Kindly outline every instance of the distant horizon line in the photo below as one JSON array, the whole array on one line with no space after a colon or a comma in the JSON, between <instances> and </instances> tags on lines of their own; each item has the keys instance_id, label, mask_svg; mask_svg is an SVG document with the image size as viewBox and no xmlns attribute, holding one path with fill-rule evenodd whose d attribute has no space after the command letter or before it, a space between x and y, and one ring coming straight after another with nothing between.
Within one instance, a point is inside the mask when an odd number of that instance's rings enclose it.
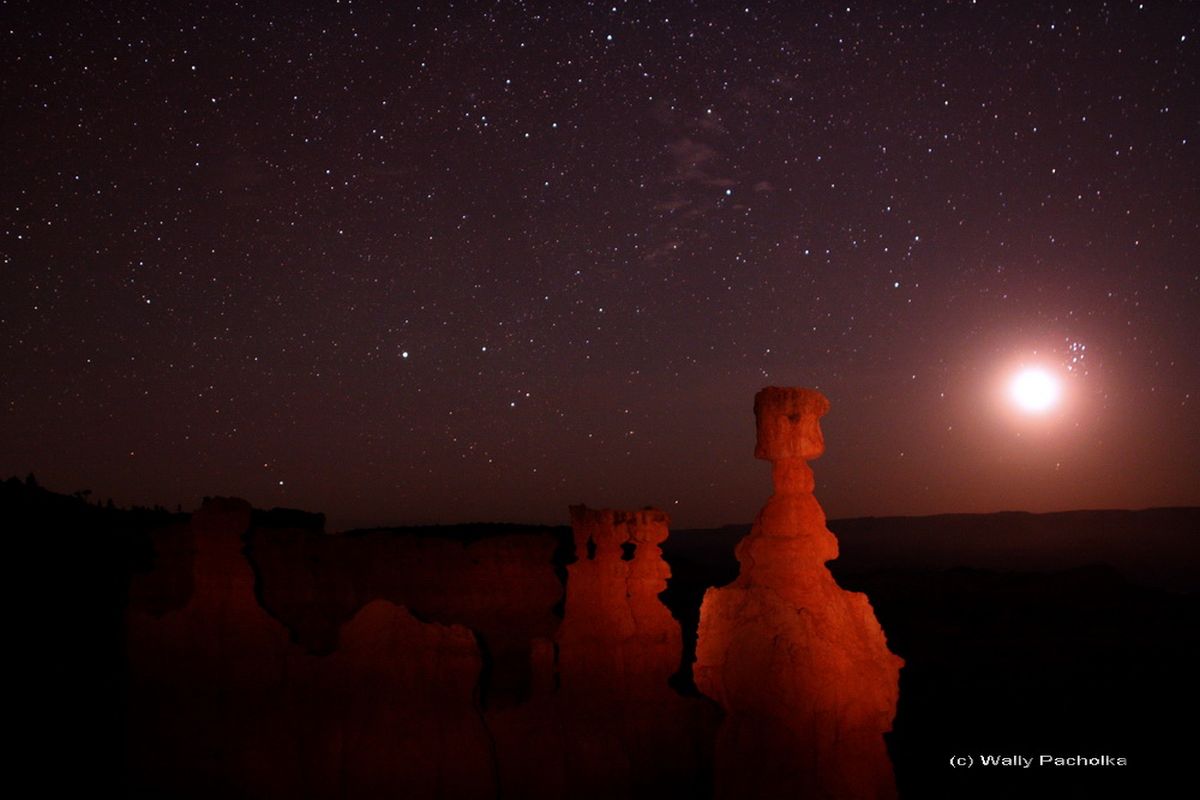
<instances>
[{"instance_id":1,"label":"distant horizon line","mask_svg":"<svg viewBox=\"0 0 1200 800\"><path fill-rule=\"evenodd\" d=\"M476 520L457 522L414 522L352 525L332 530L325 528L330 516L327 512L288 506L259 507L245 498L231 494L202 494L201 501L220 498L244 500L255 510L269 513L273 511L299 513L322 518L322 530L330 535L366 531L461 527L570 528L569 522L555 523L495 520L490 521ZM977 517L1015 515L1038 516L1096 513L1142 513L1156 511L1172 511L1200 509L1199 502L1195 504L1155 505L1135 508L1125 507L1059 509L1047 511L1032 511L1016 509L1003 509L987 511L949 511L913 514L867 514L827 517L827 522L844 522L879 519L929 519L951 517ZM2 480L4 484L15 482L27 487L33 478L32 486L60 497L77 500L89 506L104 508L112 498L90 500L92 494L89 489L66 493L42 486L31 471L24 480L15 474ZM160 509L172 514L192 514L200 507L185 510L182 502L177 502L175 511L160 504L148 506L133 504L125 506L113 504L112 509L127 511L139 509L151 510ZM671 529L675 531L704 531L751 527L754 521L746 521L707 526L690 525ZM649 504L632 510L653 509L670 514L669 510Z\"/></svg>"},{"instance_id":2,"label":"distant horizon line","mask_svg":"<svg viewBox=\"0 0 1200 800\"><path fill-rule=\"evenodd\" d=\"M1135 508L1085 508L1042 511L1006 510L978 512L941 512L926 514L877 514L828 517L827 522L849 522L862 520L927 519L954 517L975 517L1020 515L1027 516L1050 516L1072 514L1107 513L1141 513L1165 511L1183 511L1200 510L1200 504L1192 505L1178 505L1150 506ZM430 528L481 527L550 528L570 528L569 523L550 523L472 520L465 522L435 522L355 526L328 532L341 533ZM725 523L711 526L687 526L670 529L674 532L720 530L753 526L753 521ZM276 507L262 511L303 511L303 509ZM653 506L641 507L662 511L664 510ZM323 512L303 512L314 514ZM624 510L642 510L638 509L619 509Z\"/></svg>"}]
</instances>

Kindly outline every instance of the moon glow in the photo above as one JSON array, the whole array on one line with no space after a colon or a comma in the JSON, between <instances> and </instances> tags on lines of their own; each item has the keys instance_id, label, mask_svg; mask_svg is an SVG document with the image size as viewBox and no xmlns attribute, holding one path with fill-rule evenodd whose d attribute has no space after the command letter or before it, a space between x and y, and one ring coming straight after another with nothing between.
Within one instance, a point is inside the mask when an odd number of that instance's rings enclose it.
<instances>
[{"instance_id":1,"label":"moon glow","mask_svg":"<svg viewBox=\"0 0 1200 800\"><path fill-rule=\"evenodd\" d=\"M1058 401L1061 391L1059 383L1046 369L1028 368L1021 371L1015 376L1010 385L1010 396L1021 410L1030 413L1043 413L1053 407Z\"/></svg>"}]
</instances>

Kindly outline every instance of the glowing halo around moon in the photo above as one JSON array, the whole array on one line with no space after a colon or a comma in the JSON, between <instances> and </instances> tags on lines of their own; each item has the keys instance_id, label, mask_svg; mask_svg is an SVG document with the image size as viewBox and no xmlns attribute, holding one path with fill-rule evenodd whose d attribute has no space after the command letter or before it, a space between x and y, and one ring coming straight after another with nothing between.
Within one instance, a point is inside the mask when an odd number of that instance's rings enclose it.
<instances>
[{"instance_id":1,"label":"glowing halo around moon","mask_svg":"<svg viewBox=\"0 0 1200 800\"><path fill-rule=\"evenodd\" d=\"M1009 386L1010 397L1021 411L1034 414L1044 413L1057 405L1061 395L1061 384L1048 370L1033 367L1020 370L1014 377Z\"/></svg>"}]
</instances>

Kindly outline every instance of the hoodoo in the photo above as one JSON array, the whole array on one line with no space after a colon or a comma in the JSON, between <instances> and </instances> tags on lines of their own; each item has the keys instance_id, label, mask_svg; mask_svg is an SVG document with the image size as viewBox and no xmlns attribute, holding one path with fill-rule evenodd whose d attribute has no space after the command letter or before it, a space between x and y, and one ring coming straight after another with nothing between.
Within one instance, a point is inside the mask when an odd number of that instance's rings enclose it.
<instances>
[{"instance_id":1,"label":"hoodoo","mask_svg":"<svg viewBox=\"0 0 1200 800\"><path fill-rule=\"evenodd\" d=\"M710 715L701 700L679 696L667 682L680 665L681 628L658 596L666 587L671 572L659 546L668 536L668 515L656 509L625 511L574 506L570 508L577 560L570 566L564 619L557 636L566 757L569 768L568 796L576 798L662 797L674 790L692 795L690 783L698 773L703 738L711 733Z\"/></svg>"},{"instance_id":2,"label":"hoodoo","mask_svg":"<svg viewBox=\"0 0 1200 800\"><path fill-rule=\"evenodd\" d=\"M825 452L819 420L830 408L826 397L810 389L767 387L756 395L757 442L755 456L771 462L775 491L758 514L750 534L738 544L739 577L730 585L707 590L701 610L694 675L697 686L726 710L716 744L716 798L895 798L896 792L892 768L883 737L895 716L901 659L888 650L885 637L866 595L840 589L825 564L838 555L837 540L825 526L825 515L814 496L814 477L808 462Z\"/></svg>"}]
</instances>

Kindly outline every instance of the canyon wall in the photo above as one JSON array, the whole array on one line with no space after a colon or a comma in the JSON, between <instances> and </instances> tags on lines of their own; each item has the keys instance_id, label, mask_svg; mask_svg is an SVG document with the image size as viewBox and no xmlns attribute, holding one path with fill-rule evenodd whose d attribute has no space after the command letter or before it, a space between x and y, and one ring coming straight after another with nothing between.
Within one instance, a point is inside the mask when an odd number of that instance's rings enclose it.
<instances>
[{"instance_id":1,"label":"canyon wall","mask_svg":"<svg viewBox=\"0 0 1200 800\"><path fill-rule=\"evenodd\" d=\"M330 538L310 516L255 512L241 499L209 498L189 521L154 533L155 568L133 579L127 622L129 675L128 774L134 791L176 796L483 798L572 798L651 797L681 786L692 795L705 785L717 710L704 699L682 696L667 684L681 660L680 627L658 597L671 574L658 546L668 535L666 514L572 508L573 539L565 543L555 532L523 531L471 540L388 534Z\"/></svg>"}]
</instances>

